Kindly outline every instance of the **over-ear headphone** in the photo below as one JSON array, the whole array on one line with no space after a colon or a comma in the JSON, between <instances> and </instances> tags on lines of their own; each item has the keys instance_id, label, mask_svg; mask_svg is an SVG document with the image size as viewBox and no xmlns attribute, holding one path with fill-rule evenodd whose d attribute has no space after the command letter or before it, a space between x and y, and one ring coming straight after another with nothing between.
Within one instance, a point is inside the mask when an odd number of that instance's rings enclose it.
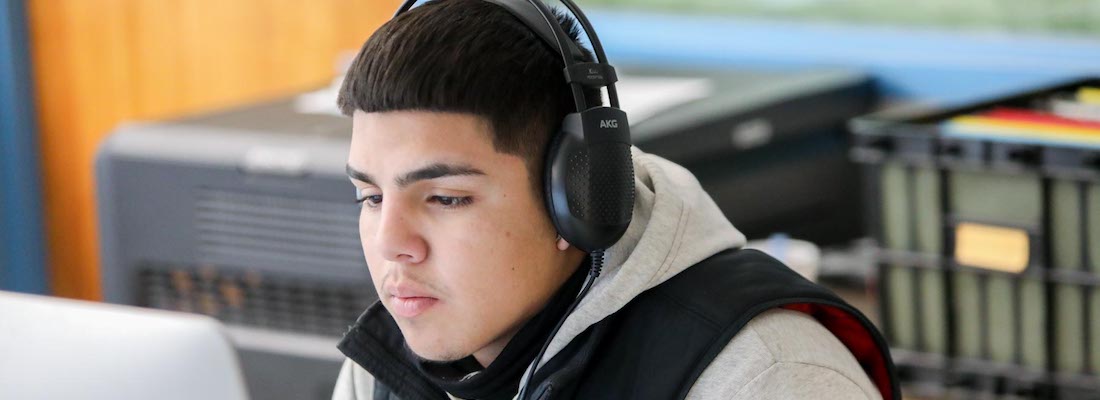
<instances>
[{"instance_id":1,"label":"over-ear headphone","mask_svg":"<svg viewBox=\"0 0 1100 400\"><path fill-rule=\"evenodd\" d=\"M544 177L544 195L549 214L559 235L572 245L586 252L596 252L606 249L619 240L631 221L634 199L634 184L630 134L626 113L620 109L615 84L617 80L614 68L608 64L598 37L583 13L571 0L560 0L572 13L588 37L597 62L586 62L578 44L569 37L549 8L539 0L483 0L505 8L561 55L564 65L564 76L572 91L577 111L566 116L547 149ZM597 88L607 87L610 106L597 105L590 108L584 96L584 88ZM417 0L406 0L395 14L395 18L413 7Z\"/></svg>"}]
</instances>

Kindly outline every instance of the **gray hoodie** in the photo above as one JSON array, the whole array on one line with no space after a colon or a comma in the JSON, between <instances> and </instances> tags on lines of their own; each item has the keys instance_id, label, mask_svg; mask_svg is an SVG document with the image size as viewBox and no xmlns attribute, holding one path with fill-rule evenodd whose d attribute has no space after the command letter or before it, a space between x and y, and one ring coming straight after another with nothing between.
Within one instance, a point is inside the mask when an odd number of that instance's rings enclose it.
<instances>
[{"instance_id":1,"label":"gray hoodie","mask_svg":"<svg viewBox=\"0 0 1100 400\"><path fill-rule=\"evenodd\" d=\"M573 313L567 317L560 330L552 339L543 360L549 360L589 326L616 312L641 293L654 287L721 250L745 245L745 236L733 227L691 173L679 165L634 148L633 152L636 196L632 222L623 237L606 252L604 272ZM789 310L773 310L756 316L725 347L697 380L688 395L688 400L733 399L881 399L880 394L852 355L841 342L810 316ZM333 396L334 400L372 400L373 379L364 369L347 359L340 374Z\"/></svg>"}]
</instances>

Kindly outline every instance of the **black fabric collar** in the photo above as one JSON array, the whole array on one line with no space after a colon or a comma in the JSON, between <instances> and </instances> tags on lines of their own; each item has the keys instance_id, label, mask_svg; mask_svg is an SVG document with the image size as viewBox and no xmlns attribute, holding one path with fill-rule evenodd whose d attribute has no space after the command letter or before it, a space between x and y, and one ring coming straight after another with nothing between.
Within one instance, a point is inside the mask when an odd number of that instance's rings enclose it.
<instances>
[{"instance_id":1,"label":"black fabric collar","mask_svg":"<svg viewBox=\"0 0 1100 400\"><path fill-rule=\"evenodd\" d=\"M378 381L382 383L402 400L448 400L447 395L440 389L431 385L413 365L407 363L405 355L405 342L396 323L380 302L374 302L358 319L345 335L337 347L347 357L370 373Z\"/></svg>"},{"instance_id":2,"label":"black fabric collar","mask_svg":"<svg viewBox=\"0 0 1100 400\"><path fill-rule=\"evenodd\" d=\"M543 309L526 323L508 343L497 358L487 367L482 369L479 364L472 356L453 362L442 363L425 360L408 351L409 361L417 366L420 372L434 385L455 396L465 399L484 399L489 400L510 399L515 396L522 374L535 357L559 319L563 317L569 306L579 292L587 273L586 265L582 264L577 270L558 290Z\"/></svg>"},{"instance_id":3,"label":"black fabric collar","mask_svg":"<svg viewBox=\"0 0 1100 400\"><path fill-rule=\"evenodd\" d=\"M588 271L588 256L575 273L564 283L541 311L526 322L493 362L484 370L472 356L454 362L434 362L417 357L407 346L393 318L378 301L371 306L350 329L338 346L342 352L405 400L426 399L447 399L446 393L465 399L482 399L486 400L509 399L515 396L522 374L537 354L550 332L579 292Z\"/></svg>"}]
</instances>

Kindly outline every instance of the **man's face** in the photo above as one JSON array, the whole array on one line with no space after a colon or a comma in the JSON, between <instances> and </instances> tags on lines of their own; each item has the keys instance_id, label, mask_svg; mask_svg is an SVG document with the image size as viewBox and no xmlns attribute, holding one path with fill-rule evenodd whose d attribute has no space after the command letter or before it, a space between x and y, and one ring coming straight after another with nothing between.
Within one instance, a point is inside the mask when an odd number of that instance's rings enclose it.
<instances>
[{"instance_id":1,"label":"man's face","mask_svg":"<svg viewBox=\"0 0 1100 400\"><path fill-rule=\"evenodd\" d=\"M522 324L541 309L552 294L573 271L578 261L574 250L562 251L556 247L556 235L539 199L534 195L525 162L522 157L496 152L487 120L470 114L415 111L372 113L356 111L353 117L353 137L348 161L349 171L362 206L359 227L362 245L374 285L384 306L393 315L411 349L421 357L434 360L456 360L472 354L484 365L493 359Z\"/></svg>"}]
</instances>

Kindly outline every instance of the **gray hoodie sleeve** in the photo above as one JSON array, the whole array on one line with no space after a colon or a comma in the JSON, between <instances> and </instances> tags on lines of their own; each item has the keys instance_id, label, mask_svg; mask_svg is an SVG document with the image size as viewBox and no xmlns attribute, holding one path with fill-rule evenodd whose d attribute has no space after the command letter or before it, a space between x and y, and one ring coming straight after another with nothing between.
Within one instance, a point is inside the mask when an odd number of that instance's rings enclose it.
<instances>
[{"instance_id":1,"label":"gray hoodie sleeve","mask_svg":"<svg viewBox=\"0 0 1100 400\"><path fill-rule=\"evenodd\" d=\"M373 400L374 379L372 376L349 359L346 359L339 374L333 393L332 400Z\"/></svg>"},{"instance_id":2,"label":"gray hoodie sleeve","mask_svg":"<svg viewBox=\"0 0 1100 400\"><path fill-rule=\"evenodd\" d=\"M881 395L853 356L837 338L810 316L794 311L777 309L766 312L753 319L736 335L698 379L687 396L687 400L770 399L852 399L881 400Z\"/></svg>"}]
</instances>

